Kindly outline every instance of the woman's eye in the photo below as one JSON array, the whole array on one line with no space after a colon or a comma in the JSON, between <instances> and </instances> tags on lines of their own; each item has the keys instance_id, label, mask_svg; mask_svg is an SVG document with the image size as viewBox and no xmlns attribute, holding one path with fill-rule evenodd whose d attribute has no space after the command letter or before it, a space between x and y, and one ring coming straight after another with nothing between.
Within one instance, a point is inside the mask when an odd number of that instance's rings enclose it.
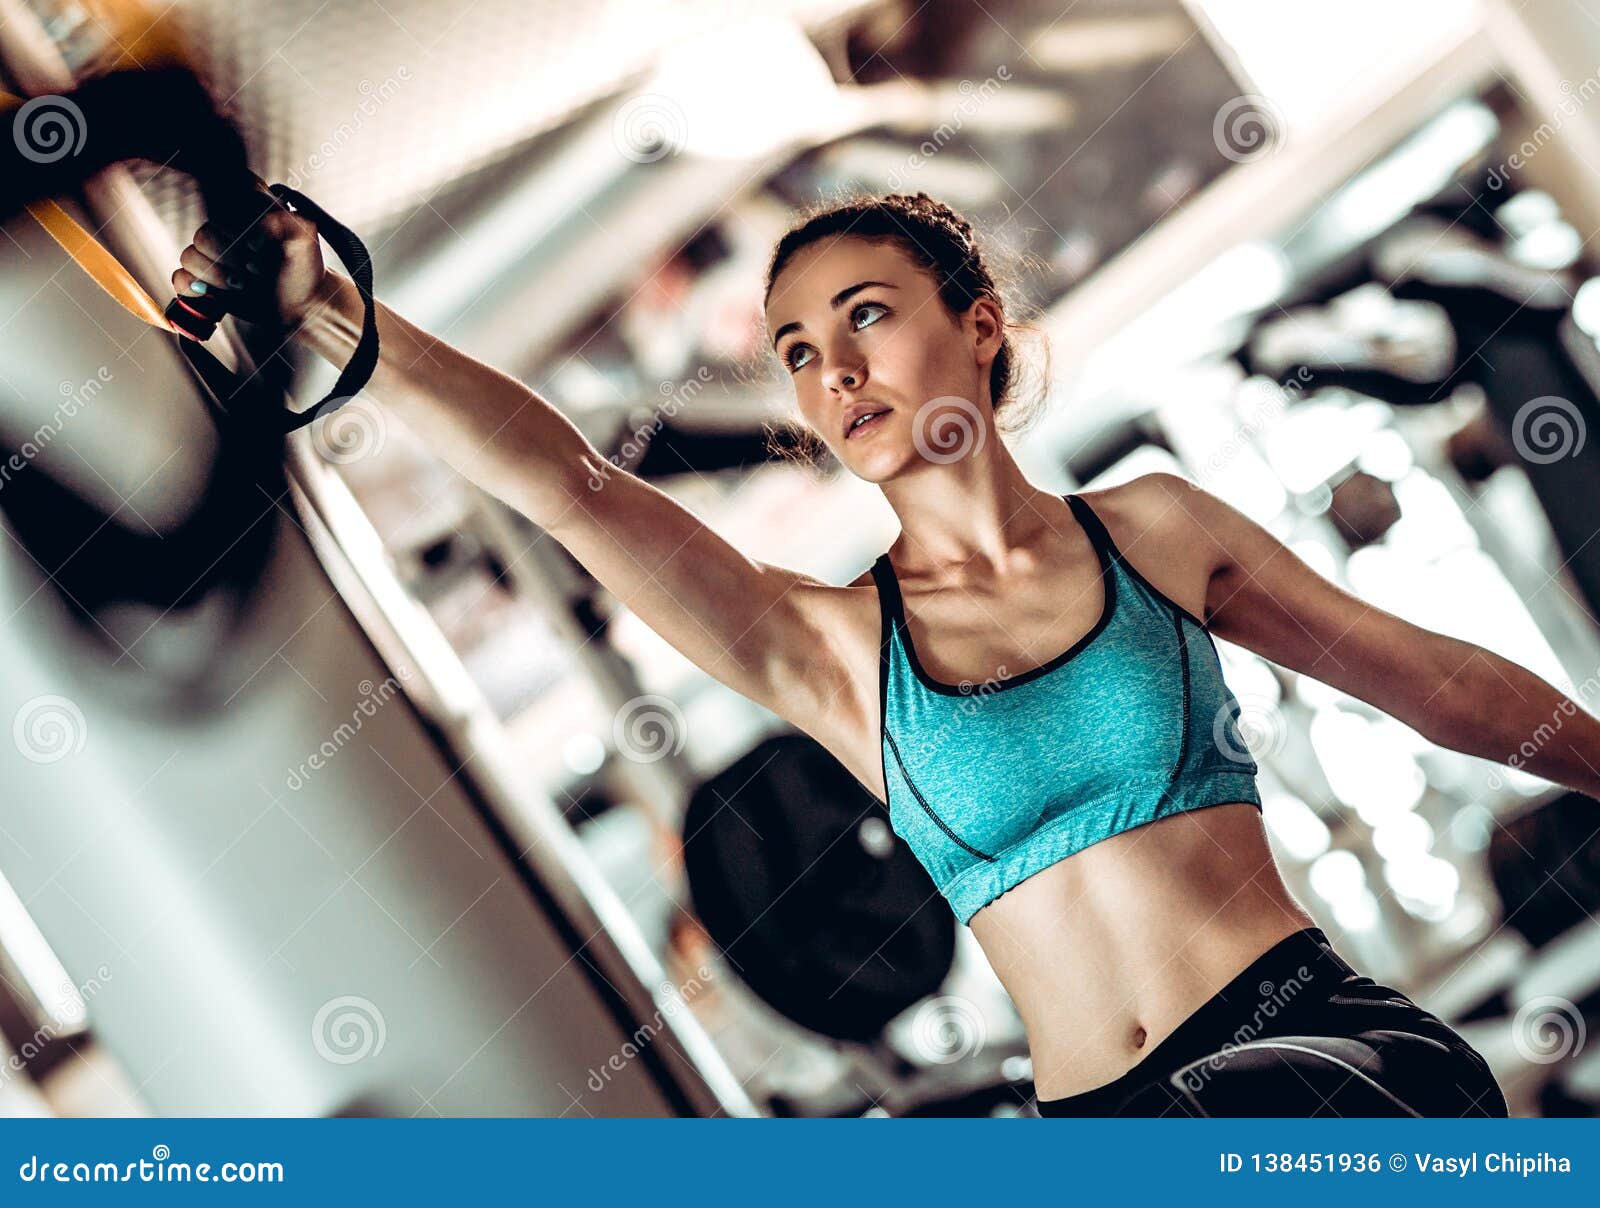
<instances>
[{"instance_id":1,"label":"woman's eye","mask_svg":"<svg viewBox=\"0 0 1600 1208\"><path fill-rule=\"evenodd\" d=\"M876 322L889 312L886 306L874 303L861 303L851 311L851 322L854 329L859 330ZM797 343L791 345L784 358L790 372L796 372L815 357L814 350L808 345Z\"/></svg>"},{"instance_id":2,"label":"woman's eye","mask_svg":"<svg viewBox=\"0 0 1600 1208\"><path fill-rule=\"evenodd\" d=\"M885 306L873 303L863 303L852 312L852 322L858 328L870 325L888 313ZM858 322L863 312L873 312L865 323Z\"/></svg>"}]
</instances>

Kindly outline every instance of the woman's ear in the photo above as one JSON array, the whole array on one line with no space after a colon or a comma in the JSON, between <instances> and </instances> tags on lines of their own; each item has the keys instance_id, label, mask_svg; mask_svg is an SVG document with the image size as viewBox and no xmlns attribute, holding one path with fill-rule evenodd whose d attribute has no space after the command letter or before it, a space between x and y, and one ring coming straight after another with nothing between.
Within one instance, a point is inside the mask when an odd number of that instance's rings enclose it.
<instances>
[{"instance_id":1,"label":"woman's ear","mask_svg":"<svg viewBox=\"0 0 1600 1208\"><path fill-rule=\"evenodd\" d=\"M1004 314L998 302L988 297L981 297L974 301L967 314L975 339L974 351L979 368L986 368L998 354L1005 337Z\"/></svg>"}]
</instances>

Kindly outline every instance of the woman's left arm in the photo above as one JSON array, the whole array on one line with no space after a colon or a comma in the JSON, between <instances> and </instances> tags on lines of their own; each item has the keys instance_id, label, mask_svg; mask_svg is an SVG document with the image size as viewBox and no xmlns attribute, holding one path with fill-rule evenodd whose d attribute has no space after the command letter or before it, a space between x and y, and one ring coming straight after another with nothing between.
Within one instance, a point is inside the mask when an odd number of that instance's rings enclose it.
<instances>
[{"instance_id":1,"label":"woman's left arm","mask_svg":"<svg viewBox=\"0 0 1600 1208\"><path fill-rule=\"evenodd\" d=\"M1205 618L1209 631L1276 663L1314 677L1392 715L1440 746L1512 766L1600 799L1600 721L1535 673L1482 647L1416 625L1364 601L1319 574L1259 524L1205 490L1174 474L1151 474L1143 509L1152 524L1171 524L1185 531L1185 538L1207 548L1213 566L1206 591Z\"/></svg>"}]
</instances>

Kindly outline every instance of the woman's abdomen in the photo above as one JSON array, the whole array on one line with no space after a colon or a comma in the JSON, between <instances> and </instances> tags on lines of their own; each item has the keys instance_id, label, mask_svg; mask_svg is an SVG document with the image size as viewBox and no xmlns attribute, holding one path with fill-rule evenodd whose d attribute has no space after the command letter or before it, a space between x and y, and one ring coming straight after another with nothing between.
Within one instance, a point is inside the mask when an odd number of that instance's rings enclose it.
<instances>
[{"instance_id":1,"label":"woman's abdomen","mask_svg":"<svg viewBox=\"0 0 1600 1208\"><path fill-rule=\"evenodd\" d=\"M1046 1099L1075 1094L1119 1077L1268 947L1292 932L1315 924L1288 892L1271 857L1259 810L1247 802L1198 809L1123 832L1033 875L986 906L970 919L971 929L1020 1013L1029 1038L1037 1093Z\"/></svg>"}]
</instances>

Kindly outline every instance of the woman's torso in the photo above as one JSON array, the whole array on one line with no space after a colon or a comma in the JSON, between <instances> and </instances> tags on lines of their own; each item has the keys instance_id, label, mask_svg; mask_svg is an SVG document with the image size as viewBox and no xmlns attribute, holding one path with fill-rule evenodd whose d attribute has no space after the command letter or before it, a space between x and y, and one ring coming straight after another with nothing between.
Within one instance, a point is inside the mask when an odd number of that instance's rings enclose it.
<instances>
[{"instance_id":1,"label":"woman's torso","mask_svg":"<svg viewBox=\"0 0 1600 1208\"><path fill-rule=\"evenodd\" d=\"M1278 939L1313 923L1285 888L1270 855L1258 808L1239 802L1184 813L1113 835L1026 878L971 915L970 927L1025 1021L1040 1096L1053 1099L1097 1086L1120 1075L1235 974ZM1102 552L1063 501L1048 498L1034 560L1003 583L974 581L935 588L912 581L900 582L910 642L929 676L950 685L1017 676L1056 659L1102 627L1108 601L1102 582ZM849 696L856 704L848 734L824 723L814 730L881 801L886 799L879 691L881 617L878 591L867 576L845 589L844 645L851 653ZM1175 543L1133 514L1119 515L1115 488L1091 494L1094 510L1122 555L1154 588L1193 616L1203 616L1207 572L1197 543Z\"/></svg>"}]
</instances>

